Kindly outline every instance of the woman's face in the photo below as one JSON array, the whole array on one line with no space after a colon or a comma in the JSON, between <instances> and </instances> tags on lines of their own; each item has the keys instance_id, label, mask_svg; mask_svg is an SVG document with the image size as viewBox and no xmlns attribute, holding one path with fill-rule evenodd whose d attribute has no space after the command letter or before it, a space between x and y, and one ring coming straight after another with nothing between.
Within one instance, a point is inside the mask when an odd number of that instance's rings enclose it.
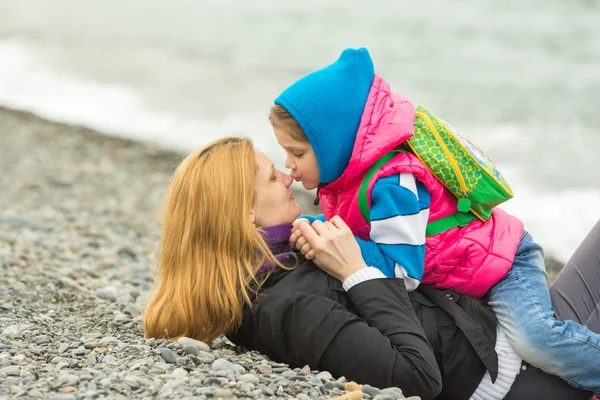
<instances>
[{"instance_id":1,"label":"woman's face","mask_svg":"<svg viewBox=\"0 0 600 400\"><path fill-rule=\"evenodd\" d=\"M292 178L288 175L275 168L271 160L261 151L256 149L257 174L255 180L255 201L252 214L256 226L260 228L272 226L287 223L291 223L301 214L301 208L295 201L291 190Z\"/></svg>"}]
</instances>

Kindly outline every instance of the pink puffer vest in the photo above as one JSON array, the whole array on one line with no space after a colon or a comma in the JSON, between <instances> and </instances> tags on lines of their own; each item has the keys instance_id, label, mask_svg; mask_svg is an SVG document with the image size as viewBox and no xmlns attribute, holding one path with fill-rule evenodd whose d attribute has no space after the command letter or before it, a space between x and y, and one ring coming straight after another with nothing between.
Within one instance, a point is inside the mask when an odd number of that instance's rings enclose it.
<instances>
[{"instance_id":1,"label":"pink puffer vest","mask_svg":"<svg viewBox=\"0 0 600 400\"><path fill-rule=\"evenodd\" d=\"M508 272L510 268L523 233L523 225L520 220L496 208L488 222L477 220L462 228L454 228L426 239L425 268L422 284L455 291L479 299ZM320 189L319 196L325 217L329 219L335 215L342 217L356 236L369 241L370 225L361 215L358 205L358 190L370 166L389 151L399 146L413 134L414 106L406 99L390 91L389 85L379 77L375 76L362 116L349 165L338 179ZM401 172L409 172L425 185L431 195L429 222L456 212L457 200L415 155L408 153L400 153L378 171L369 185L368 198L370 203L371 191L377 179Z\"/></svg>"}]
</instances>

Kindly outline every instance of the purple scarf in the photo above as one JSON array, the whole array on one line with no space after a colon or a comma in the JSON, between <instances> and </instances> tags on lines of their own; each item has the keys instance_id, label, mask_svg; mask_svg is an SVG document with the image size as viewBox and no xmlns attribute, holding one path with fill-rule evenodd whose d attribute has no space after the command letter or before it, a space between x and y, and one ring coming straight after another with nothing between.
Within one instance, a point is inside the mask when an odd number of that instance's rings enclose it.
<instances>
[{"instance_id":1,"label":"purple scarf","mask_svg":"<svg viewBox=\"0 0 600 400\"><path fill-rule=\"evenodd\" d=\"M283 224L264 228L262 230L262 235L278 262L282 263L293 254L292 247L289 241L291 234L292 224ZM278 266L272 260L267 260L257 271L257 275L264 273Z\"/></svg>"}]
</instances>

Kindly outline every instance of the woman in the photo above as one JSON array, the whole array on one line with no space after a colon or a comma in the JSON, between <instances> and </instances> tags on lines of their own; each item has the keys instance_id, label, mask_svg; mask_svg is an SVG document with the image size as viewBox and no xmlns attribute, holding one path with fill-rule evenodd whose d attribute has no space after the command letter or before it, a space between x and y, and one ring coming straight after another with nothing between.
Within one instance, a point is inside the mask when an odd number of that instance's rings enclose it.
<instances>
[{"instance_id":1,"label":"woman","mask_svg":"<svg viewBox=\"0 0 600 400\"><path fill-rule=\"evenodd\" d=\"M264 353L274 360L297 366L306 365L378 387L398 386L408 395L418 395L425 399L508 398L585 399L591 396L533 368L528 368L515 378L502 378L497 345L497 321L487 304L452 292L423 288L408 295L402 279L357 280L366 266L350 231L341 220L335 218L323 225L301 227L315 250L314 263L289 251L290 225L301 212L290 190L292 178L274 168L270 160L246 139L224 137L187 156L174 174L163 222L157 291L148 306L144 317L147 336L176 338L184 335L208 342L224 333L234 342ZM589 312L592 303L581 302L573 309L580 320L587 318L589 327L600 317ZM578 284L569 274L568 267L557 282L555 293L564 293L559 283ZM564 305L587 299L577 286L575 298L561 297ZM600 287L600 276L583 282L595 290ZM542 396L542 381L552 389Z\"/></svg>"}]
</instances>

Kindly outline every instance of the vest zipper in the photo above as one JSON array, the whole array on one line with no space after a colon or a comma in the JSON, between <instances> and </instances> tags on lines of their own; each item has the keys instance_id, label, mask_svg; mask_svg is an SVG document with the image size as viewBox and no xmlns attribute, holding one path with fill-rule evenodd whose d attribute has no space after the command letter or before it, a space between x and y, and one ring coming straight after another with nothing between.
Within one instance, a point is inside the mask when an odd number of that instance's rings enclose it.
<instances>
[{"instance_id":1,"label":"vest zipper","mask_svg":"<svg viewBox=\"0 0 600 400\"><path fill-rule=\"evenodd\" d=\"M322 184L319 184L317 188L316 198L315 199L313 203L314 206L319 206L320 202L319 196L319 192L322 186Z\"/></svg>"}]
</instances>

